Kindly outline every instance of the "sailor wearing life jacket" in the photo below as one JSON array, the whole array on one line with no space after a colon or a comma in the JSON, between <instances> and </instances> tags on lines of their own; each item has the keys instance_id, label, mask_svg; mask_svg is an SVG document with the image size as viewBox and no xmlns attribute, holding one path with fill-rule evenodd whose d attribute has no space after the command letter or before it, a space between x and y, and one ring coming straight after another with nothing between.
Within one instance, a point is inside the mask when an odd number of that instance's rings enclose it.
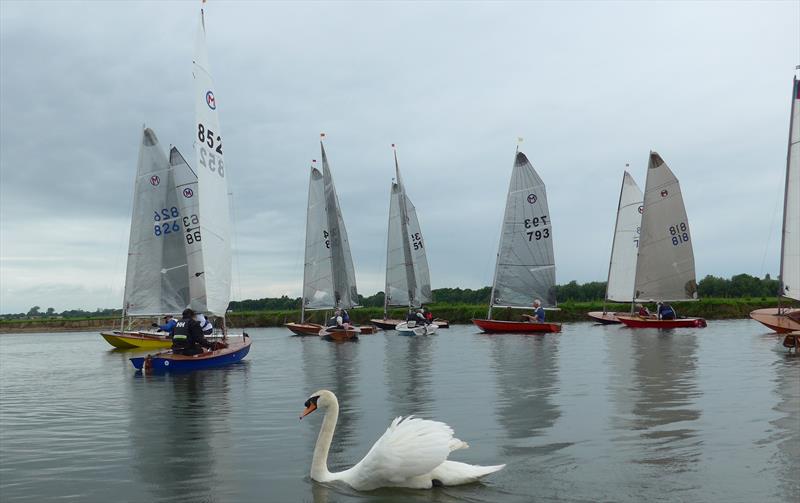
<instances>
[{"instance_id":1,"label":"sailor wearing life jacket","mask_svg":"<svg viewBox=\"0 0 800 503\"><path fill-rule=\"evenodd\" d=\"M201 328L203 335L207 336L213 334L213 326L209 320L201 313L196 313L195 319L199 324Z\"/></svg>"},{"instance_id":2,"label":"sailor wearing life jacket","mask_svg":"<svg viewBox=\"0 0 800 503\"><path fill-rule=\"evenodd\" d=\"M212 344L205 339L199 323L193 319L195 315L194 310L186 308L182 314L182 319L177 322L174 329L173 341L172 348L174 353L181 354L189 356L203 353L202 347L211 348Z\"/></svg>"}]
</instances>

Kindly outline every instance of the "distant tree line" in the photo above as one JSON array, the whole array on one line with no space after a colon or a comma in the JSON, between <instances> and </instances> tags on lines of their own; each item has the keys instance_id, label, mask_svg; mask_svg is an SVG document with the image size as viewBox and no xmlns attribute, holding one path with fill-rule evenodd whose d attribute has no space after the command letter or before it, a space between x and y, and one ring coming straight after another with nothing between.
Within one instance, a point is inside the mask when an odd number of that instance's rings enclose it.
<instances>
[{"instance_id":1,"label":"distant tree line","mask_svg":"<svg viewBox=\"0 0 800 503\"><path fill-rule=\"evenodd\" d=\"M727 279L708 275L698 283L698 294L700 298L737 298L756 297L760 298L776 296L779 288L779 281L767 274L763 279L745 274L739 274ZM556 299L560 302L586 302L603 300L605 296L606 282L591 282L583 284L572 281L566 284L556 286ZM121 316L121 309L104 309L98 308L94 311L66 310L57 314L52 306L42 313L40 306L33 306L27 313L7 314L0 315L0 319L12 320L20 319L73 318ZM433 302L445 304L464 304L473 305L488 304L491 293L491 287L484 287L476 290L456 288L442 288L433 290ZM301 299L284 296L276 298L251 299L231 302L229 309L235 312L246 311L262 311L293 310L301 308ZM383 307L384 293L380 292L368 297L359 295L360 305L367 307Z\"/></svg>"}]
</instances>

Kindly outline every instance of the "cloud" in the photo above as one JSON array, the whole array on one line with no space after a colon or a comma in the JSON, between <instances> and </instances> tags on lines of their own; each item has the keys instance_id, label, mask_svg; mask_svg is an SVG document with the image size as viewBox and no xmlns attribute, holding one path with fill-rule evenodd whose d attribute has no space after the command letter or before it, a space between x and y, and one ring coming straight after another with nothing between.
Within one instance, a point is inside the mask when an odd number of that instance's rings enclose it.
<instances>
[{"instance_id":1,"label":"cloud","mask_svg":"<svg viewBox=\"0 0 800 503\"><path fill-rule=\"evenodd\" d=\"M525 137L522 147L548 187L559 282L605 279L620 180L626 162L642 187L648 151L657 149L680 179L692 228L699 276L777 273L779 219L774 218L775 199L782 197L791 71L799 59L800 7L795 3L464 3L281 3L231 2L208 4L206 20L211 66L215 79L236 221L234 296L300 295L309 162L319 157L318 132L328 133L327 148L352 248L360 292L368 295L383 287L389 185L394 172L390 144L398 143L400 166L427 240L433 287L481 287L491 282L515 139ZM181 2L4 2L0 4L0 311L21 311L35 304L64 308L118 307L123 280L132 187L141 124L153 127L164 144L175 143L193 164L191 50L197 23L196 4Z\"/></svg>"}]
</instances>

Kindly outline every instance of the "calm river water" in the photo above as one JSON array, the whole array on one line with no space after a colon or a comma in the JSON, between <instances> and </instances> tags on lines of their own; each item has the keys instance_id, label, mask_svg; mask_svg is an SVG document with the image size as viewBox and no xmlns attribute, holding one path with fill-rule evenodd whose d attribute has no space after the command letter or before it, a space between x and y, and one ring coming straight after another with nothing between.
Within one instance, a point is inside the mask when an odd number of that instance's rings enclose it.
<instances>
[{"instance_id":1,"label":"calm river water","mask_svg":"<svg viewBox=\"0 0 800 503\"><path fill-rule=\"evenodd\" d=\"M543 336L481 335L471 326L457 326L430 337L405 338L391 332L361 337L358 343L335 344L312 337L294 337L282 329L252 329L253 348L244 363L227 368L172 376L137 376L127 359L135 353L113 350L95 333L0 335L0 501L13 502L205 501L210 502L475 502L586 501L797 502L800 497L800 359L775 352L777 338L752 321L713 321L708 328L658 332L585 324L566 324L563 333ZM342 410L328 465L338 471L359 461L396 415L414 414L448 423L471 448L454 453L453 459L480 464L507 463L507 467L481 484L425 491L386 489L361 494L338 484L324 485L309 480L308 472L322 413L297 421L309 394L324 387L338 394Z\"/></svg>"}]
</instances>

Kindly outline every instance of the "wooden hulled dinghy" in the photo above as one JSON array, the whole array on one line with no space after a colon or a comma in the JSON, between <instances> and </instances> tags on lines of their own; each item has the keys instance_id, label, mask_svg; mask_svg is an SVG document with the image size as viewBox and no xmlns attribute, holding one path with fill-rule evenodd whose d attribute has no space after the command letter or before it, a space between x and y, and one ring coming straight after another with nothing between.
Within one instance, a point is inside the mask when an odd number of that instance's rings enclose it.
<instances>
[{"instance_id":1,"label":"wooden hulled dinghy","mask_svg":"<svg viewBox=\"0 0 800 503\"><path fill-rule=\"evenodd\" d=\"M303 336L310 335L318 335L320 330L324 328L323 325L312 323L306 322L304 323L286 323L284 326L297 335Z\"/></svg>"},{"instance_id":2,"label":"wooden hulled dinghy","mask_svg":"<svg viewBox=\"0 0 800 503\"><path fill-rule=\"evenodd\" d=\"M522 322L512 321L490 320L478 319L474 319L471 321L484 332L489 333L557 333L561 331L561 324L555 323Z\"/></svg>"},{"instance_id":3,"label":"wooden hulled dinghy","mask_svg":"<svg viewBox=\"0 0 800 503\"><path fill-rule=\"evenodd\" d=\"M800 309L782 308L766 308L752 311L749 315L752 319L761 323L772 330L778 333L787 333L796 331L800 331Z\"/></svg>"},{"instance_id":4,"label":"wooden hulled dinghy","mask_svg":"<svg viewBox=\"0 0 800 503\"><path fill-rule=\"evenodd\" d=\"M701 318L680 318L672 320L661 320L653 318L642 318L638 316L623 315L617 317L623 324L631 328L655 328L662 329L685 328L703 328L707 326L705 319Z\"/></svg>"},{"instance_id":5,"label":"wooden hulled dinghy","mask_svg":"<svg viewBox=\"0 0 800 503\"><path fill-rule=\"evenodd\" d=\"M351 340L357 340L359 334L362 333L360 328L356 327L345 328L343 327L323 327L318 333L319 336L327 340L339 342Z\"/></svg>"}]
</instances>

